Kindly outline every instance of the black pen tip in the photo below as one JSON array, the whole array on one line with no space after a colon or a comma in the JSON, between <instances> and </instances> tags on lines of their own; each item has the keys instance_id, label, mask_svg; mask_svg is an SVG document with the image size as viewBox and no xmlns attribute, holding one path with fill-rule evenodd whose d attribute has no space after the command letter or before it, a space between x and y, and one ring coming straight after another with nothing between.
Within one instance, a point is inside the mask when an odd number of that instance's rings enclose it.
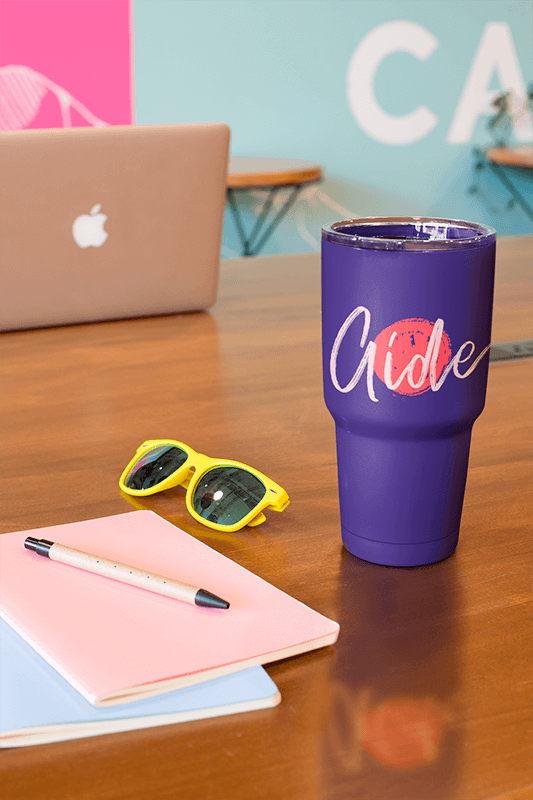
<instances>
[{"instance_id":1,"label":"black pen tip","mask_svg":"<svg viewBox=\"0 0 533 800\"><path fill-rule=\"evenodd\" d=\"M24 542L24 547L35 552L36 550L37 545L39 544L39 540L33 537L26 537L25 541Z\"/></svg>"},{"instance_id":2,"label":"black pen tip","mask_svg":"<svg viewBox=\"0 0 533 800\"><path fill-rule=\"evenodd\" d=\"M200 588L195 595L195 604L199 606L205 607L226 609L229 608L229 603L208 591Z\"/></svg>"},{"instance_id":3,"label":"black pen tip","mask_svg":"<svg viewBox=\"0 0 533 800\"><path fill-rule=\"evenodd\" d=\"M44 539L37 539L30 536L25 539L24 543L24 547L29 550L33 551L42 556L49 557L49 552L54 543L48 540Z\"/></svg>"}]
</instances>

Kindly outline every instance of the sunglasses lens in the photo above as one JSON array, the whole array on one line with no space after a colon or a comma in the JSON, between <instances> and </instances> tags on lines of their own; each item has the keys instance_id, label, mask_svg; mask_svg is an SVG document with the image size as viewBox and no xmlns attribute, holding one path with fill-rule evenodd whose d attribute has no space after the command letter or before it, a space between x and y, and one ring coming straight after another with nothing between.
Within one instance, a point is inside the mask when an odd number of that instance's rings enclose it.
<instances>
[{"instance_id":1,"label":"sunglasses lens","mask_svg":"<svg viewBox=\"0 0 533 800\"><path fill-rule=\"evenodd\" d=\"M198 515L214 523L231 526L238 523L256 507L266 494L266 487L256 476L244 469L229 467L215 467L203 474L195 490L192 499L193 506Z\"/></svg>"},{"instance_id":2,"label":"sunglasses lens","mask_svg":"<svg viewBox=\"0 0 533 800\"><path fill-rule=\"evenodd\" d=\"M125 487L137 490L145 490L156 486L176 471L186 462L188 455L185 450L171 445L162 445L151 449L136 462L125 479Z\"/></svg>"}]
</instances>

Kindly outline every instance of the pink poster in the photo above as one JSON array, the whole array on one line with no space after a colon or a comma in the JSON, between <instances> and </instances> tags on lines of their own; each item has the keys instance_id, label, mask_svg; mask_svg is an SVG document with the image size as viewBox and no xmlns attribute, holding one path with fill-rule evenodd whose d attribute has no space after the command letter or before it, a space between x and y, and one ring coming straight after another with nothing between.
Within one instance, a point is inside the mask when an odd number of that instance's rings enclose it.
<instances>
[{"instance_id":1,"label":"pink poster","mask_svg":"<svg viewBox=\"0 0 533 800\"><path fill-rule=\"evenodd\" d=\"M17 130L27 128L40 128L133 124L133 110L130 0L0 0L0 130Z\"/></svg>"}]
</instances>

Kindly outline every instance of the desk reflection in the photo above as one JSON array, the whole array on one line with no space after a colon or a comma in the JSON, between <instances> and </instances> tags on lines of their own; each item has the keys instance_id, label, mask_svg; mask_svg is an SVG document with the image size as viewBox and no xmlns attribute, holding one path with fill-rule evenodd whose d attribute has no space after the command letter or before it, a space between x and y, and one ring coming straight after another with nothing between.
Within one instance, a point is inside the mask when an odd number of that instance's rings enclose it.
<instances>
[{"instance_id":1,"label":"desk reflection","mask_svg":"<svg viewBox=\"0 0 533 800\"><path fill-rule=\"evenodd\" d=\"M338 615L341 628L337 658L332 670L330 705L324 745L324 797L328 800L350 797L359 800L440 800L453 797L454 776L459 762L460 741L454 729L454 697L458 688L459 639L456 614L458 602L454 559L425 567L400 569L377 566L360 561L344 551L342 555Z\"/></svg>"}]
</instances>

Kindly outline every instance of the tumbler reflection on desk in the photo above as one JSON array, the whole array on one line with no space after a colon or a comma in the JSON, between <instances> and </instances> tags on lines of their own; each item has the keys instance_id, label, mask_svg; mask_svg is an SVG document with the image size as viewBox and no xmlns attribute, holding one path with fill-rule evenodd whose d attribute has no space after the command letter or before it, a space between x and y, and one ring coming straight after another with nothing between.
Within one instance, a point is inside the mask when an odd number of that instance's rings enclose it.
<instances>
[{"instance_id":1,"label":"tumbler reflection on desk","mask_svg":"<svg viewBox=\"0 0 533 800\"><path fill-rule=\"evenodd\" d=\"M322 796L332 800L349 796L385 800L446 800L456 797L454 787L462 761L462 736L460 724L461 662L461 632L457 612L460 602L456 563L453 559L443 565L418 568L408 574L363 563L342 552L339 581L338 616L341 628L337 657L332 669L328 720L324 740L324 783Z\"/></svg>"},{"instance_id":2,"label":"tumbler reflection on desk","mask_svg":"<svg viewBox=\"0 0 533 800\"><path fill-rule=\"evenodd\" d=\"M336 223L322 230L322 317L324 389L326 404L335 421L342 536L347 550L366 561L393 566L412 566L433 563L450 555L457 545L467 471L472 426L485 404L492 311L496 231L474 223L418 218L367 218Z\"/></svg>"}]
</instances>

